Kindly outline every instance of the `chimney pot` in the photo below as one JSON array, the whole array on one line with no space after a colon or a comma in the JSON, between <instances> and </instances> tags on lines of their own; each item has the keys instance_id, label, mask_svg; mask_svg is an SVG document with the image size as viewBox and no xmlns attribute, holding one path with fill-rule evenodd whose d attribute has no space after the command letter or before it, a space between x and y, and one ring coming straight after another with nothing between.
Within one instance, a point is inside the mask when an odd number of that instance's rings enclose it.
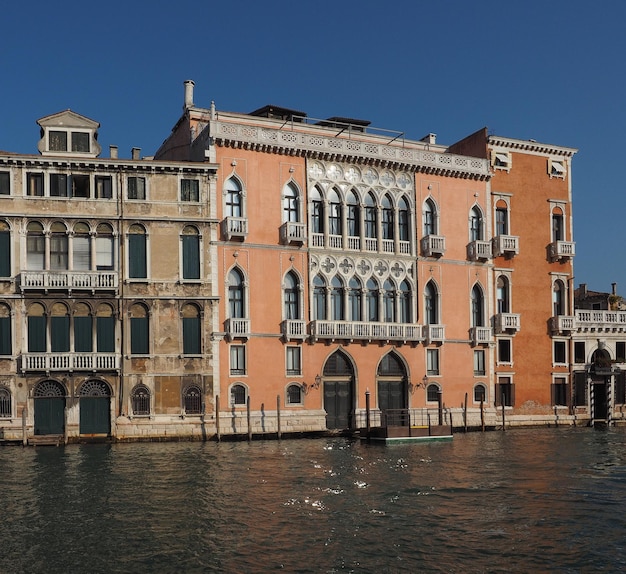
<instances>
[{"instance_id":1,"label":"chimney pot","mask_svg":"<svg viewBox=\"0 0 626 574\"><path fill-rule=\"evenodd\" d=\"M110 153L110 158L113 159L118 159L118 146L114 145L110 145L109 147Z\"/></svg>"},{"instance_id":2,"label":"chimney pot","mask_svg":"<svg viewBox=\"0 0 626 574\"><path fill-rule=\"evenodd\" d=\"M184 83L185 90L184 99L184 109L189 109L187 108L193 107L193 98L194 86L195 84L193 80L186 80Z\"/></svg>"},{"instance_id":3,"label":"chimney pot","mask_svg":"<svg viewBox=\"0 0 626 574\"><path fill-rule=\"evenodd\" d=\"M140 156L141 148L133 147L131 151L131 156L133 160L139 160L140 158Z\"/></svg>"},{"instance_id":4,"label":"chimney pot","mask_svg":"<svg viewBox=\"0 0 626 574\"><path fill-rule=\"evenodd\" d=\"M610 285L612 285L612 293L613 295L617 295L617 284L618 283L614 282Z\"/></svg>"}]
</instances>

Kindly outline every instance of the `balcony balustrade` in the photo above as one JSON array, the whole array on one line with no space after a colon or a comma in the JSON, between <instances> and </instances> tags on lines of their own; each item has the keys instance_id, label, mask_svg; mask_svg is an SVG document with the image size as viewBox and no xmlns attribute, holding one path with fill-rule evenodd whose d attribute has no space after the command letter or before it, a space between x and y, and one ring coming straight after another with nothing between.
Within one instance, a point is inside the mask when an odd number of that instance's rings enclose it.
<instances>
[{"instance_id":1,"label":"balcony balustrade","mask_svg":"<svg viewBox=\"0 0 626 574\"><path fill-rule=\"evenodd\" d=\"M306 326L306 322L303 320L284 320L282 323L281 328L283 336L286 341L295 340L303 340L307 337Z\"/></svg>"},{"instance_id":2,"label":"balcony balustrade","mask_svg":"<svg viewBox=\"0 0 626 574\"><path fill-rule=\"evenodd\" d=\"M422 340L421 325L397 323L363 322L316 320L311 323L311 335L314 340L337 340L390 341L398 341L407 343L418 342Z\"/></svg>"},{"instance_id":3,"label":"balcony balustrade","mask_svg":"<svg viewBox=\"0 0 626 574\"><path fill-rule=\"evenodd\" d=\"M519 254L519 237L507 235L498 235L492 239L492 251L494 257L505 256L514 256Z\"/></svg>"},{"instance_id":4,"label":"balcony balustrade","mask_svg":"<svg viewBox=\"0 0 626 574\"><path fill-rule=\"evenodd\" d=\"M445 251L445 237L441 236L429 235L422 238L421 243L421 247L423 255L427 257L439 257L444 255Z\"/></svg>"},{"instance_id":5,"label":"balcony balustrade","mask_svg":"<svg viewBox=\"0 0 626 574\"><path fill-rule=\"evenodd\" d=\"M567 260L573 258L575 255L575 242L560 241L556 241L550 244L550 255L553 260Z\"/></svg>"},{"instance_id":6,"label":"balcony balustrade","mask_svg":"<svg viewBox=\"0 0 626 574\"><path fill-rule=\"evenodd\" d=\"M514 333L520 331L520 324L521 318L520 314L508 313L500 313L495 316L495 328L497 333Z\"/></svg>"},{"instance_id":7,"label":"balcony balustrade","mask_svg":"<svg viewBox=\"0 0 626 574\"><path fill-rule=\"evenodd\" d=\"M239 338L247 339L250 335L250 319L246 318L228 318L225 323L225 333L228 340Z\"/></svg>"},{"instance_id":8,"label":"balcony balustrade","mask_svg":"<svg viewBox=\"0 0 626 574\"><path fill-rule=\"evenodd\" d=\"M445 325L436 324L423 325L423 338L427 344L434 343L440 343L444 342L445 338Z\"/></svg>"},{"instance_id":9,"label":"balcony balustrade","mask_svg":"<svg viewBox=\"0 0 626 574\"><path fill-rule=\"evenodd\" d=\"M492 342L492 337L491 328L487 327L480 327L476 326L471 328L470 337L471 337L472 345L486 345Z\"/></svg>"},{"instance_id":10,"label":"balcony balustrade","mask_svg":"<svg viewBox=\"0 0 626 574\"><path fill-rule=\"evenodd\" d=\"M576 318L573 316L558 315L551 318L551 329L553 333L568 333L574 331L576 327Z\"/></svg>"},{"instance_id":11,"label":"balcony balustrade","mask_svg":"<svg viewBox=\"0 0 626 574\"><path fill-rule=\"evenodd\" d=\"M20 288L22 291L31 290L41 291L42 290L85 290L94 292L99 291L115 291L118 287L118 273L110 271L43 271L22 271L20 275Z\"/></svg>"},{"instance_id":12,"label":"balcony balustrade","mask_svg":"<svg viewBox=\"0 0 626 574\"><path fill-rule=\"evenodd\" d=\"M280 229L280 233L281 243L286 245L291 244L304 244L306 241L306 225L298 222L284 222Z\"/></svg>"},{"instance_id":13,"label":"balcony balustrade","mask_svg":"<svg viewBox=\"0 0 626 574\"><path fill-rule=\"evenodd\" d=\"M25 353L21 355L21 365L22 371L52 372L57 371L89 371L93 372L102 371L119 371L120 367L120 355L113 353L65 353L55 352L53 353Z\"/></svg>"},{"instance_id":14,"label":"balcony balustrade","mask_svg":"<svg viewBox=\"0 0 626 574\"><path fill-rule=\"evenodd\" d=\"M575 326L578 331L597 332L626 332L626 311L594 310L575 310Z\"/></svg>"},{"instance_id":15,"label":"balcony balustrade","mask_svg":"<svg viewBox=\"0 0 626 574\"><path fill-rule=\"evenodd\" d=\"M228 216L222 222L222 233L226 240L245 240L248 234L248 218Z\"/></svg>"},{"instance_id":16,"label":"balcony balustrade","mask_svg":"<svg viewBox=\"0 0 626 574\"><path fill-rule=\"evenodd\" d=\"M491 242L487 241L477 240L472 242L467 246L468 254L468 258L472 261L485 261L491 259L492 255Z\"/></svg>"}]
</instances>

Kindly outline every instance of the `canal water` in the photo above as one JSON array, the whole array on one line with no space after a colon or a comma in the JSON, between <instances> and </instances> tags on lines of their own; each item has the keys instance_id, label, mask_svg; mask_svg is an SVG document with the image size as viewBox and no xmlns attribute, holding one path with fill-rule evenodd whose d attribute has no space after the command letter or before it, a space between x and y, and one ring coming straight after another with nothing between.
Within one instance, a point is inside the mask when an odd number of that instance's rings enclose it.
<instances>
[{"instance_id":1,"label":"canal water","mask_svg":"<svg viewBox=\"0 0 626 574\"><path fill-rule=\"evenodd\" d=\"M626 570L626 429L599 430L570 428L525 430L457 435L452 442L384 446L345 439L311 439L253 442L74 445L66 447L0 448L0 487L4 509L0 523L0 573L160 573L353 572L358 573L413 572L618 572Z\"/></svg>"}]
</instances>

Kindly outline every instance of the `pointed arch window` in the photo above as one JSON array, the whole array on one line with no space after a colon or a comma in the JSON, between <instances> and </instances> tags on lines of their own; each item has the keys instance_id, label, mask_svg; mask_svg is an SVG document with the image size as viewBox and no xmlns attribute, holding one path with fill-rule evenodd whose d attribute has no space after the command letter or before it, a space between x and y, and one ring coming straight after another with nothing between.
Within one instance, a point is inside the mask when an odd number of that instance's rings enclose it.
<instances>
[{"instance_id":1,"label":"pointed arch window","mask_svg":"<svg viewBox=\"0 0 626 574\"><path fill-rule=\"evenodd\" d=\"M496 287L496 295L497 313L510 313L509 287L509 282L507 277L500 275L497 280Z\"/></svg>"},{"instance_id":2,"label":"pointed arch window","mask_svg":"<svg viewBox=\"0 0 626 574\"><path fill-rule=\"evenodd\" d=\"M409 219L410 215L408 204L405 198L401 198L398 204L398 233L400 241L410 241L410 223Z\"/></svg>"},{"instance_id":3,"label":"pointed arch window","mask_svg":"<svg viewBox=\"0 0 626 574\"><path fill-rule=\"evenodd\" d=\"M553 306L554 316L560 316L566 314L566 309L565 288L563 282L560 280L555 280L553 288Z\"/></svg>"},{"instance_id":4,"label":"pointed arch window","mask_svg":"<svg viewBox=\"0 0 626 574\"><path fill-rule=\"evenodd\" d=\"M367 282L366 287L366 303L367 321L374 322L379 320L379 307L378 303L379 289L378 285L375 280L370 278Z\"/></svg>"},{"instance_id":5,"label":"pointed arch window","mask_svg":"<svg viewBox=\"0 0 626 574\"><path fill-rule=\"evenodd\" d=\"M318 274L313 280L313 311L314 319L319 320L326 320L327 315L326 312L326 284L323 278Z\"/></svg>"},{"instance_id":6,"label":"pointed arch window","mask_svg":"<svg viewBox=\"0 0 626 574\"><path fill-rule=\"evenodd\" d=\"M350 237L358 237L360 234L360 206L358 197L354 191L350 191L347 198L347 232Z\"/></svg>"},{"instance_id":7,"label":"pointed arch window","mask_svg":"<svg viewBox=\"0 0 626 574\"><path fill-rule=\"evenodd\" d=\"M384 195L382 201L381 221L382 233L382 239L394 240L394 215L393 206L390 198L388 195Z\"/></svg>"},{"instance_id":8,"label":"pointed arch window","mask_svg":"<svg viewBox=\"0 0 626 574\"><path fill-rule=\"evenodd\" d=\"M330 300L331 320L340 321L345 319L343 299L344 299L344 292L343 285L339 276L334 276L331 282Z\"/></svg>"},{"instance_id":9,"label":"pointed arch window","mask_svg":"<svg viewBox=\"0 0 626 574\"><path fill-rule=\"evenodd\" d=\"M232 269L229 274L228 279L228 290L229 312L229 318L245 318L244 297L244 281L242 273L237 269Z\"/></svg>"},{"instance_id":10,"label":"pointed arch window","mask_svg":"<svg viewBox=\"0 0 626 574\"><path fill-rule=\"evenodd\" d=\"M476 205L470 210L470 241L478 241L483 240L483 221L482 214L480 210Z\"/></svg>"},{"instance_id":11,"label":"pointed arch window","mask_svg":"<svg viewBox=\"0 0 626 574\"><path fill-rule=\"evenodd\" d=\"M390 280L386 280L383 286L383 308L384 316L383 320L386 322L396 322L395 304L396 300L395 289L393 284Z\"/></svg>"},{"instance_id":12,"label":"pointed arch window","mask_svg":"<svg viewBox=\"0 0 626 574\"><path fill-rule=\"evenodd\" d=\"M471 318L473 327L484 327L484 301L482 289L477 285L475 285L472 290L471 295L471 310L472 316Z\"/></svg>"},{"instance_id":13,"label":"pointed arch window","mask_svg":"<svg viewBox=\"0 0 626 574\"><path fill-rule=\"evenodd\" d=\"M318 187L314 187L310 194L311 200L311 224L312 232L320 234L324 233L324 204L322 195Z\"/></svg>"},{"instance_id":14,"label":"pointed arch window","mask_svg":"<svg viewBox=\"0 0 626 574\"><path fill-rule=\"evenodd\" d=\"M403 280L400 285L398 294L399 304L399 322L404 323L412 323L411 310L412 303L411 296L411 289L407 281Z\"/></svg>"},{"instance_id":15,"label":"pointed arch window","mask_svg":"<svg viewBox=\"0 0 626 574\"><path fill-rule=\"evenodd\" d=\"M337 190L333 188L329 194L328 220L329 230L329 234L334 235L342 235L342 209L341 200Z\"/></svg>"},{"instance_id":16,"label":"pointed arch window","mask_svg":"<svg viewBox=\"0 0 626 574\"><path fill-rule=\"evenodd\" d=\"M297 320L301 318L299 300L299 282L297 276L291 271L286 274L284 284L284 318L288 320Z\"/></svg>"},{"instance_id":17,"label":"pointed arch window","mask_svg":"<svg viewBox=\"0 0 626 574\"><path fill-rule=\"evenodd\" d=\"M226 217L243 217L243 206L242 187L239 181L234 177L230 177L226 182L225 186L226 196Z\"/></svg>"},{"instance_id":18,"label":"pointed arch window","mask_svg":"<svg viewBox=\"0 0 626 574\"><path fill-rule=\"evenodd\" d=\"M4 387L0 387L0 418L10 418L12 415L12 407L11 394L9 390Z\"/></svg>"},{"instance_id":19,"label":"pointed arch window","mask_svg":"<svg viewBox=\"0 0 626 574\"><path fill-rule=\"evenodd\" d=\"M425 318L426 324L433 325L439 324L438 299L438 293L436 288L432 281L429 281L425 288Z\"/></svg>"},{"instance_id":20,"label":"pointed arch window","mask_svg":"<svg viewBox=\"0 0 626 574\"><path fill-rule=\"evenodd\" d=\"M430 198L425 201L424 205L423 216L423 230L424 236L436 235L438 230L437 227L437 216L436 207L433 201Z\"/></svg>"},{"instance_id":21,"label":"pointed arch window","mask_svg":"<svg viewBox=\"0 0 626 574\"><path fill-rule=\"evenodd\" d=\"M372 193L370 191L365 198L365 211L364 215L365 233L366 238L377 238L377 212L376 201Z\"/></svg>"},{"instance_id":22,"label":"pointed arch window","mask_svg":"<svg viewBox=\"0 0 626 574\"><path fill-rule=\"evenodd\" d=\"M299 211L299 195L298 190L294 184L291 182L284 186L283 191L283 222L300 222Z\"/></svg>"},{"instance_id":23,"label":"pointed arch window","mask_svg":"<svg viewBox=\"0 0 626 574\"><path fill-rule=\"evenodd\" d=\"M353 277L349 280L348 291L348 320L355 321L362 321L361 300L361 294L362 290L361 283L357 278Z\"/></svg>"}]
</instances>

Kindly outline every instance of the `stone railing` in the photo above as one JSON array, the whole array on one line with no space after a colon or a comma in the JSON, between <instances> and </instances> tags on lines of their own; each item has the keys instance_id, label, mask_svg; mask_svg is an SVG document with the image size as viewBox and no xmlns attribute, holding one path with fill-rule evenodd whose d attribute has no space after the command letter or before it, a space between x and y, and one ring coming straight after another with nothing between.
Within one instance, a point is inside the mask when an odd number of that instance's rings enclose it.
<instances>
[{"instance_id":1,"label":"stone railing","mask_svg":"<svg viewBox=\"0 0 626 574\"><path fill-rule=\"evenodd\" d=\"M311 323L311 336L313 340L324 339L336 340L335 339L353 340L418 342L422 340L421 325L396 323L366 322L316 320Z\"/></svg>"},{"instance_id":2,"label":"stone railing","mask_svg":"<svg viewBox=\"0 0 626 574\"><path fill-rule=\"evenodd\" d=\"M55 352L53 353L25 353L21 355L21 365L22 371L39 371L43 372L62 371L118 371L120 368L120 355L113 353L63 353Z\"/></svg>"},{"instance_id":3,"label":"stone railing","mask_svg":"<svg viewBox=\"0 0 626 574\"><path fill-rule=\"evenodd\" d=\"M519 254L519 237L506 235L498 235L492 239L493 247L493 255L496 257L506 255L512 256Z\"/></svg>"},{"instance_id":4,"label":"stone railing","mask_svg":"<svg viewBox=\"0 0 626 574\"><path fill-rule=\"evenodd\" d=\"M118 287L118 273L110 271L58 271L22 271L20 275L20 287L22 291L27 290L44 290L48 289L57 290L86 290L97 291L116 290Z\"/></svg>"},{"instance_id":5,"label":"stone railing","mask_svg":"<svg viewBox=\"0 0 626 574\"><path fill-rule=\"evenodd\" d=\"M495 328L497 333L516 332L520 330L520 318L520 314L510 313L500 313L495 316Z\"/></svg>"},{"instance_id":6,"label":"stone railing","mask_svg":"<svg viewBox=\"0 0 626 574\"><path fill-rule=\"evenodd\" d=\"M578 331L609 331L622 332L626 331L626 311L594 310L575 310L575 326Z\"/></svg>"}]
</instances>

